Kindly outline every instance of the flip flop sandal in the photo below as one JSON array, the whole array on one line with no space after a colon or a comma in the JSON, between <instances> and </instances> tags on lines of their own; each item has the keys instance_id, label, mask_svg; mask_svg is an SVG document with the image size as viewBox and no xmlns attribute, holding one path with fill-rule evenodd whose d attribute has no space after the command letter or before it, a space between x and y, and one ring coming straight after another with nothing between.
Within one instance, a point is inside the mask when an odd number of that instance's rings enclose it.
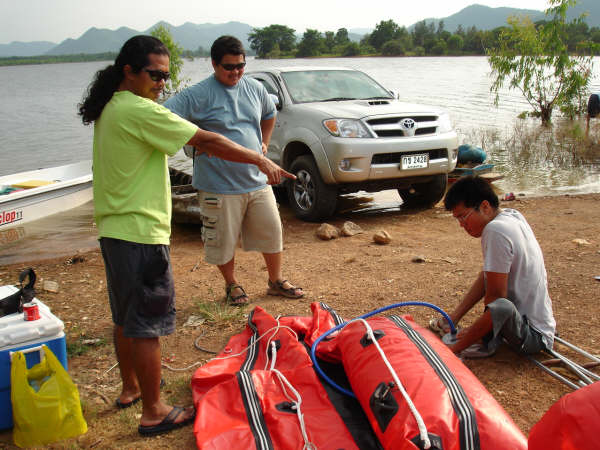
<instances>
[{"instance_id":1,"label":"flip flop sandal","mask_svg":"<svg viewBox=\"0 0 600 450\"><path fill-rule=\"evenodd\" d=\"M158 424L149 426L139 425L138 428L138 433L143 436L152 436L168 432L192 423L195 418L195 413L190 417L180 422L174 422L178 417L186 411L183 407L174 406L164 419Z\"/></svg>"},{"instance_id":2,"label":"flip flop sandal","mask_svg":"<svg viewBox=\"0 0 600 450\"><path fill-rule=\"evenodd\" d=\"M483 344L479 343L475 343L470 346L461 352L458 357L466 359L476 359L485 358L493 356L496 352L498 348L489 347Z\"/></svg>"},{"instance_id":3,"label":"flip flop sandal","mask_svg":"<svg viewBox=\"0 0 600 450\"><path fill-rule=\"evenodd\" d=\"M245 291L241 285L234 283L230 283L226 288L226 300L229 305L236 306L242 306L248 303L249 299ZM242 292L242 294L236 296L232 296L231 292L238 287ZM246 300L240 300L245 299Z\"/></svg>"},{"instance_id":4,"label":"flip flop sandal","mask_svg":"<svg viewBox=\"0 0 600 450\"><path fill-rule=\"evenodd\" d=\"M121 402L118 397L115 402L115 405L120 409L125 409L130 407L134 405L140 401L141 400L141 396L138 397L129 402ZM160 383L160 388L164 387L166 383L164 379L161 378Z\"/></svg>"},{"instance_id":5,"label":"flip flop sandal","mask_svg":"<svg viewBox=\"0 0 600 450\"><path fill-rule=\"evenodd\" d=\"M288 298L292 298L296 299L304 296L304 293L296 294L296 290L302 290L302 287L293 286L289 288L285 288L284 285L288 280L279 281L273 282L268 279L268 287L267 294L270 295L284 296Z\"/></svg>"}]
</instances>

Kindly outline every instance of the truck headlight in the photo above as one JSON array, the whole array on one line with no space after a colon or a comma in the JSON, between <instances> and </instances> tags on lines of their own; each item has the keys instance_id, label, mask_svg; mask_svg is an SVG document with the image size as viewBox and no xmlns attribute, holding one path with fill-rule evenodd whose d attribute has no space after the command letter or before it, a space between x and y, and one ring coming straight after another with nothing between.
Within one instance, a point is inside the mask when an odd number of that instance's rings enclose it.
<instances>
[{"instance_id":1,"label":"truck headlight","mask_svg":"<svg viewBox=\"0 0 600 450\"><path fill-rule=\"evenodd\" d=\"M443 113L438 116L438 129L439 133L444 133L449 132L453 130L453 125L450 119L450 117L448 113Z\"/></svg>"},{"instance_id":2,"label":"truck headlight","mask_svg":"<svg viewBox=\"0 0 600 450\"><path fill-rule=\"evenodd\" d=\"M352 119L330 119L324 121L323 124L329 133L333 135L333 136L351 138L366 138L370 137L369 131L361 121Z\"/></svg>"}]
</instances>

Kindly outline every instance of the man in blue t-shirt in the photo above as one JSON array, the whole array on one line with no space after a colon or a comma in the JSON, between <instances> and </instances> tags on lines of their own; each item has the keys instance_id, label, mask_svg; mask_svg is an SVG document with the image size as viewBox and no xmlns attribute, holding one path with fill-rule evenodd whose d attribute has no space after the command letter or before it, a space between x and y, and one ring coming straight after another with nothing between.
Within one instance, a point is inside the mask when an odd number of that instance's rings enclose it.
<instances>
[{"instance_id":1,"label":"man in blue t-shirt","mask_svg":"<svg viewBox=\"0 0 600 450\"><path fill-rule=\"evenodd\" d=\"M282 277L282 227L274 195L264 175L251 164L234 163L211 157L200 148L195 151L194 162L193 185L199 192L199 202L203 217L203 237L206 262L217 265L225 281L227 299L230 304L239 305L249 301L246 293L235 277L235 249L240 238L245 251L261 251L265 260L268 272L268 294L296 298L303 297L303 291ZM237 143L265 155L276 120L275 106L264 87L256 80L243 77L245 63L245 52L241 42L233 36L222 36L215 41L210 49L214 74L169 99L164 105L182 117L196 124L202 129L222 134Z\"/></svg>"}]
</instances>

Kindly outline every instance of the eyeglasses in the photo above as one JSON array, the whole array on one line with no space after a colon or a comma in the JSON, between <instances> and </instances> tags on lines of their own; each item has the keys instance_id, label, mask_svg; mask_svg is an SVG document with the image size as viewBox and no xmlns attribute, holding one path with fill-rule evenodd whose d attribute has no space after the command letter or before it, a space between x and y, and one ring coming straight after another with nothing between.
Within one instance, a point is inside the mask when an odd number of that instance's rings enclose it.
<instances>
[{"instance_id":1,"label":"eyeglasses","mask_svg":"<svg viewBox=\"0 0 600 450\"><path fill-rule=\"evenodd\" d=\"M459 222L464 224L468 218L475 210L475 208L473 208L467 213L460 216L455 216L455 217Z\"/></svg>"},{"instance_id":2,"label":"eyeglasses","mask_svg":"<svg viewBox=\"0 0 600 450\"><path fill-rule=\"evenodd\" d=\"M170 73L159 70L152 70L144 68L143 70L148 73L152 81L157 82L163 80L167 81L170 77Z\"/></svg>"},{"instance_id":3,"label":"eyeglasses","mask_svg":"<svg viewBox=\"0 0 600 450\"><path fill-rule=\"evenodd\" d=\"M244 69L246 62L241 62L243 63L233 64L219 64L223 69L227 71L240 70Z\"/></svg>"}]
</instances>

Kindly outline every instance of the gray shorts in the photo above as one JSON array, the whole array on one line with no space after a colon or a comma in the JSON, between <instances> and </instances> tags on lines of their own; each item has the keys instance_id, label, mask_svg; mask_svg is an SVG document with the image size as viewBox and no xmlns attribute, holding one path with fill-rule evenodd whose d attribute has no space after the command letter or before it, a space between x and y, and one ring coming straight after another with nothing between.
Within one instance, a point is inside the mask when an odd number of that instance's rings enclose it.
<instances>
[{"instance_id":1,"label":"gray shorts","mask_svg":"<svg viewBox=\"0 0 600 450\"><path fill-rule=\"evenodd\" d=\"M510 300L503 298L499 298L490 303L486 307L490 312L493 324L493 336L487 337L497 340L502 338L514 349L523 354L532 354L537 353L547 348L542 334L528 324L527 318L519 313L515 306Z\"/></svg>"},{"instance_id":2,"label":"gray shorts","mask_svg":"<svg viewBox=\"0 0 600 450\"><path fill-rule=\"evenodd\" d=\"M123 336L133 338L149 338L167 335L175 332L175 293L170 260L169 247L165 245L142 244L116 239L103 237L99 239L106 270L107 287L113 322L117 325L123 327Z\"/></svg>"}]
</instances>

